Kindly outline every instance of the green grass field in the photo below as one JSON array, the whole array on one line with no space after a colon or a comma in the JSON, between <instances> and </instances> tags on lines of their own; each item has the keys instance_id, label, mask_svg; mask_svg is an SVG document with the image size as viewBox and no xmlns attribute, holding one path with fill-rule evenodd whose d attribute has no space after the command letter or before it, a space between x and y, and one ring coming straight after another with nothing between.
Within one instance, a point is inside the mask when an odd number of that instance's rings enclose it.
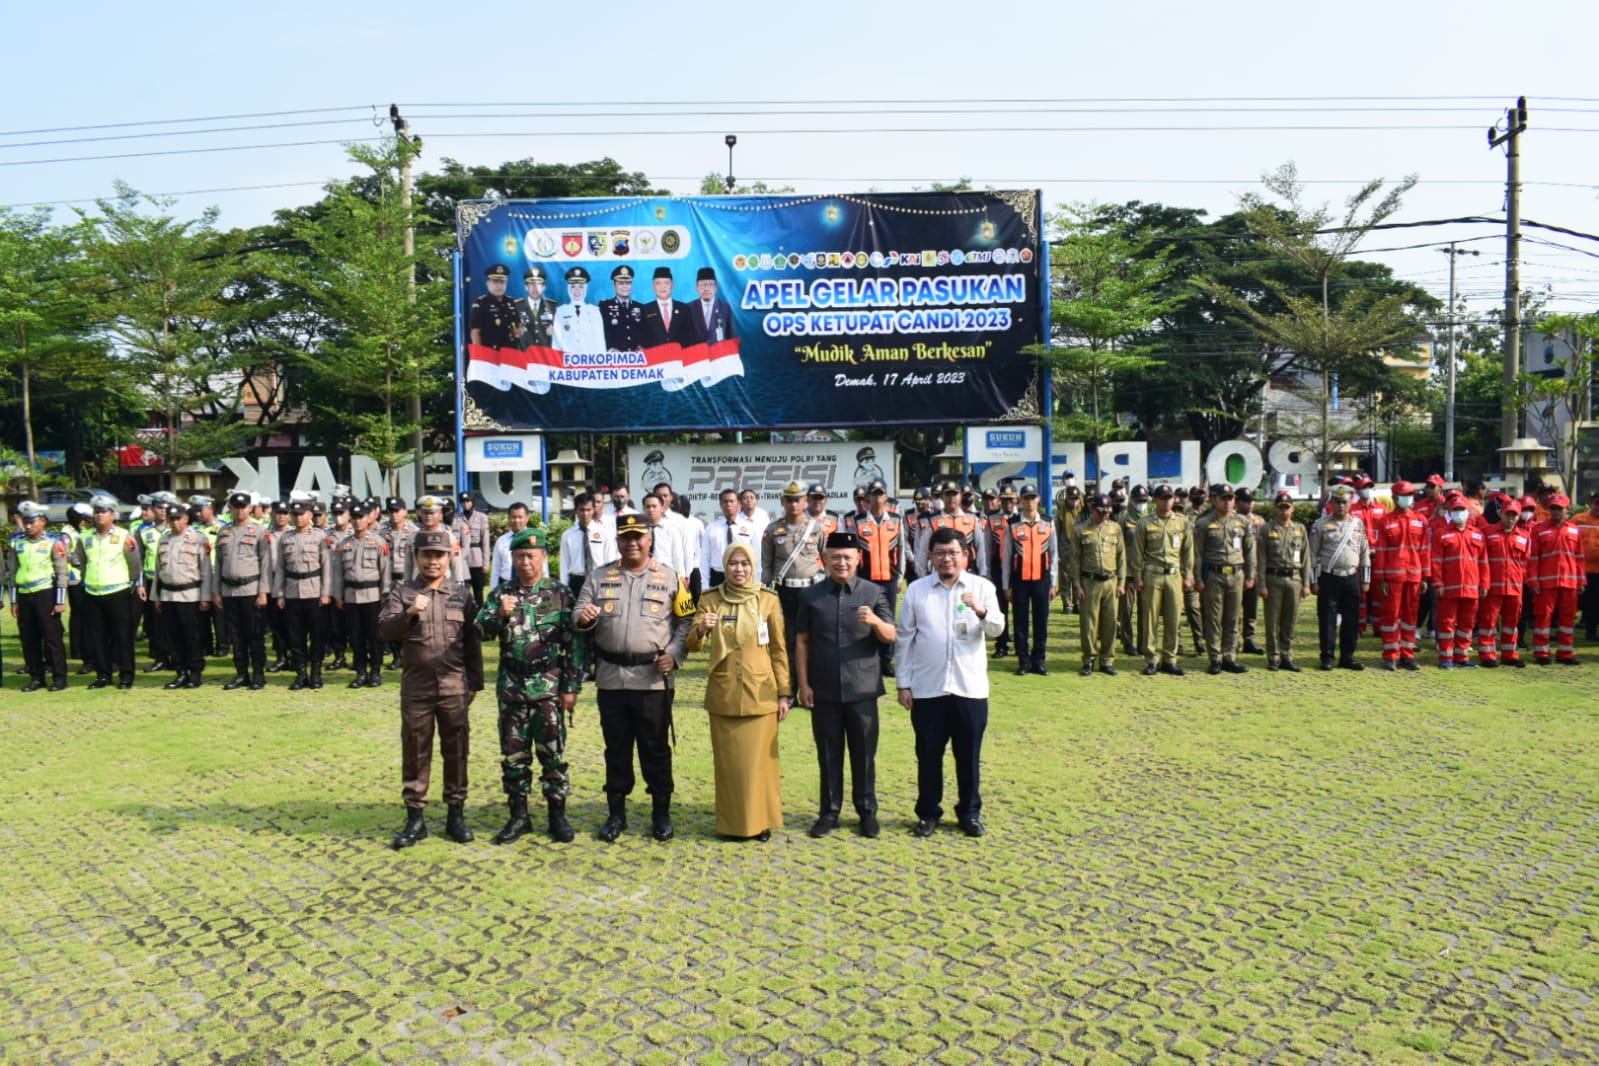
<instances>
[{"instance_id":1,"label":"green grass field","mask_svg":"<svg viewBox=\"0 0 1599 1066\"><path fill-rule=\"evenodd\" d=\"M710 757L702 710L703 659L686 670L678 703L678 840L660 845L646 838L647 798L636 792L629 832L613 847L592 839L603 812L600 738L591 691L582 696L571 742L578 842L561 847L540 836L498 849L487 841L504 818L491 695L474 706L472 846L442 840L442 806L429 810L436 836L404 854L386 846L400 823L397 685L349 694L338 672L321 693L290 693L281 674L261 693L219 691L232 672L215 663L201 692L166 694L148 677L135 690L21 695L9 671L0 698L5 743L0 835L0 1058L7 1062L1026 1063L1599 1062L1599 649L1583 643L1586 667L1444 674L1326 673L1080 679L1058 614L1048 677L1019 679L997 662L984 772L988 837L913 839L914 763L908 717L885 698L879 767L884 837L867 842L846 825L826 841L809 840L817 768L804 710L782 728L787 827L767 844L723 842L712 835ZM3 636L8 671L19 661L10 617Z\"/></svg>"}]
</instances>

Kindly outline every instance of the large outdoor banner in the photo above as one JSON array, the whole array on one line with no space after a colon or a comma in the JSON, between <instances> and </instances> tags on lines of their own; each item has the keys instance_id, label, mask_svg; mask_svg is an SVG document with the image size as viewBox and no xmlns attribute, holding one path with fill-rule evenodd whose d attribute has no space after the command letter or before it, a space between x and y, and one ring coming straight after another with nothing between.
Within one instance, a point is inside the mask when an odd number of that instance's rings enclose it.
<instances>
[{"instance_id":1,"label":"large outdoor banner","mask_svg":"<svg viewBox=\"0 0 1599 1066\"><path fill-rule=\"evenodd\" d=\"M1037 418L1036 363L1021 350L1041 340L1041 200L1035 191L1014 192L506 201L471 201L458 207L463 362L462 428L469 432L777 428L996 421Z\"/></svg>"}]
</instances>

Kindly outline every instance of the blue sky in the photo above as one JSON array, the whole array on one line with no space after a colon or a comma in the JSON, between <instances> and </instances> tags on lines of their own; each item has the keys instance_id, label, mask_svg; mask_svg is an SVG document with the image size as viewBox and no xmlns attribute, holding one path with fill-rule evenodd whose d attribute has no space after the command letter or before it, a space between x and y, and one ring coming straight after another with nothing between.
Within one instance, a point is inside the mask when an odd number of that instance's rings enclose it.
<instances>
[{"instance_id":1,"label":"blue sky","mask_svg":"<svg viewBox=\"0 0 1599 1066\"><path fill-rule=\"evenodd\" d=\"M1359 0L1313 7L1220 0L1209 4L951 3L440 5L34 3L13 3L0 20L11 49L0 83L0 204L81 201L108 194L116 178L150 193L214 190L178 198L179 213L218 205L228 226L261 223L273 209L315 199L320 182L351 173L337 143L45 163L38 160L372 137L386 127L386 105L397 101L425 142L424 170L445 155L473 165L525 158L572 163L608 155L675 192L694 193L703 174L727 170L726 132L738 134L734 174L808 192L894 190L970 176L978 185L1043 188L1047 203L1141 199L1227 212L1266 170L1293 159L1317 200L1341 200L1360 179L1421 175L1400 216L1403 221L1501 213L1505 159L1486 145L1485 130L1520 93L1530 97L1532 128L1524 139L1524 218L1599 233L1599 93L1581 49L1599 38L1599 6L1582 0L1447 5ZM1369 252L1442 295L1448 266L1437 248L1374 251L1459 238L1484 254L1460 263L1460 291L1476 311L1503 299L1503 231L1488 226L1452 226L1374 235ZM1523 281L1571 311L1599 306L1599 257L1529 243ZM216 121L35 133L25 131L213 116ZM1528 232L1594 254L1599 242ZM320 122L224 132L221 127Z\"/></svg>"}]
</instances>

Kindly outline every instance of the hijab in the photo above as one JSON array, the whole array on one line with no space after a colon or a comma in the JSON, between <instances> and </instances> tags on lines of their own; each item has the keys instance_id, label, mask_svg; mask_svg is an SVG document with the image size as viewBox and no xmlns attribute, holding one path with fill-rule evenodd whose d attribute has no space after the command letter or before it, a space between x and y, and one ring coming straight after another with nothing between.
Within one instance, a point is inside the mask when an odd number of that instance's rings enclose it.
<instances>
[{"instance_id":1,"label":"hijab","mask_svg":"<svg viewBox=\"0 0 1599 1066\"><path fill-rule=\"evenodd\" d=\"M723 624L719 624L711 644L711 662L713 666L733 650L756 642L761 616L759 601L761 588L754 578L754 558L748 546L736 541L724 550L722 570L726 573L728 563L735 553L743 554L751 565L750 577L744 584L734 584L729 575L719 587L725 610L731 609L735 617L735 624L730 630Z\"/></svg>"}]
</instances>

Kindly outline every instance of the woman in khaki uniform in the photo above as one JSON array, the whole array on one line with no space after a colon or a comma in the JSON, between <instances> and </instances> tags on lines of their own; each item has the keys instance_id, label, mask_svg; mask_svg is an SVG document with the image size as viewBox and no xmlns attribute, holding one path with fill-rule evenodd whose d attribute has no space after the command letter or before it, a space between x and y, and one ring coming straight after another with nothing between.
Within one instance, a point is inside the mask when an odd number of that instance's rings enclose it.
<instances>
[{"instance_id":1,"label":"woman in khaki uniform","mask_svg":"<svg viewBox=\"0 0 1599 1066\"><path fill-rule=\"evenodd\" d=\"M753 556L743 543L733 543L723 555L724 583L702 595L699 614L686 640L690 652L708 644L710 660L705 703L709 715L714 767L716 831L724 836L768 840L771 829L782 827L778 741L778 725L786 718L790 705L790 670L779 598L755 582Z\"/></svg>"}]
</instances>

